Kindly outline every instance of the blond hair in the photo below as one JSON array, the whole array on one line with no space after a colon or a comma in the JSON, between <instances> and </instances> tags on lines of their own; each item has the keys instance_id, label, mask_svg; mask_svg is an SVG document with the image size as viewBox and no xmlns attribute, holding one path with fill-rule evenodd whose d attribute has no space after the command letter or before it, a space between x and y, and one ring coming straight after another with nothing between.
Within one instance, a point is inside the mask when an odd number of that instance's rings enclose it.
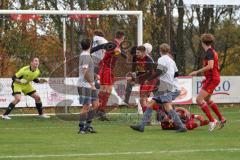
<instances>
[{"instance_id":1,"label":"blond hair","mask_svg":"<svg viewBox=\"0 0 240 160\"><path fill-rule=\"evenodd\" d=\"M163 54L165 54L170 53L171 49L170 51L170 47L167 43L163 43L158 47L160 48L160 52Z\"/></svg>"}]
</instances>

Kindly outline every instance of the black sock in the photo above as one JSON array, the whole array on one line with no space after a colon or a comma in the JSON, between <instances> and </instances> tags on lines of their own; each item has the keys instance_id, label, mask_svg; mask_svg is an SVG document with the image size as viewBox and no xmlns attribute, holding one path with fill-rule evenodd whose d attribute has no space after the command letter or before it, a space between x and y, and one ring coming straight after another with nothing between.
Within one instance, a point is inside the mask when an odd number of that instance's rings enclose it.
<instances>
[{"instance_id":1,"label":"black sock","mask_svg":"<svg viewBox=\"0 0 240 160\"><path fill-rule=\"evenodd\" d=\"M85 113L81 113L80 116L80 121L79 119L80 123L79 121L79 127L82 128L83 128L85 123L87 119L87 114Z\"/></svg>"},{"instance_id":2,"label":"black sock","mask_svg":"<svg viewBox=\"0 0 240 160\"><path fill-rule=\"evenodd\" d=\"M42 102L38 103L36 103L36 108L40 116L41 115L43 114L42 103Z\"/></svg>"},{"instance_id":3,"label":"black sock","mask_svg":"<svg viewBox=\"0 0 240 160\"><path fill-rule=\"evenodd\" d=\"M95 110L90 110L88 113L87 117L87 121L86 125L89 126L91 125L93 118L94 120L95 114Z\"/></svg>"},{"instance_id":4,"label":"black sock","mask_svg":"<svg viewBox=\"0 0 240 160\"><path fill-rule=\"evenodd\" d=\"M5 115L11 114L9 113L14 109L15 105L12 103L10 103L7 109L4 114Z\"/></svg>"}]
</instances>

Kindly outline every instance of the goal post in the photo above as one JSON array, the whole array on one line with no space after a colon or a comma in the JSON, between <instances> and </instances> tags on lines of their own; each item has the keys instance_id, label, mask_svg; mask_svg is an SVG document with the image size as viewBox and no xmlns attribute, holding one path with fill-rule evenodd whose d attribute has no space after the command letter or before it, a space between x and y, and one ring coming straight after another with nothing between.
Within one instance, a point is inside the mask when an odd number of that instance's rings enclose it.
<instances>
[{"instance_id":1,"label":"goal post","mask_svg":"<svg viewBox=\"0 0 240 160\"><path fill-rule=\"evenodd\" d=\"M111 10L109 11L105 10L99 11L101 10L0 10L0 15L14 15L12 14L19 15L54 15L63 16L61 17L62 25L62 34L63 32L62 39L63 68L64 66L63 70L64 74L63 75L65 80L67 77L67 54L66 56L67 50L67 33L66 29L67 17L70 15L82 15L84 18L84 14L85 16L92 15L103 15L107 16L109 15L113 15L120 16L118 15L131 16L136 16L137 20L137 25L136 23L137 29L137 34L136 38L137 40L137 44L139 45L143 44L143 12L141 11L125 11ZM65 113L67 113L67 106L65 103ZM67 94L67 92L66 94L65 92L65 97ZM65 91L66 92L66 88Z\"/></svg>"}]
</instances>

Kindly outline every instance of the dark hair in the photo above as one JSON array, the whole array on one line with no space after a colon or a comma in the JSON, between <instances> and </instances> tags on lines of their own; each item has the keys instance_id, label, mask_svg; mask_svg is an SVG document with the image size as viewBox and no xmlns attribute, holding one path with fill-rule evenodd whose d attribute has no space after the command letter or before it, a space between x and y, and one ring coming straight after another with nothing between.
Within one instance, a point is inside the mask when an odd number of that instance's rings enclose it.
<instances>
[{"instance_id":1,"label":"dark hair","mask_svg":"<svg viewBox=\"0 0 240 160\"><path fill-rule=\"evenodd\" d=\"M213 44L213 43L215 39L215 37L211 34L204 33L206 34L202 34L201 37L201 41L208 46Z\"/></svg>"},{"instance_id":2,"label":"dark hair","mask_svg":"<svg viewBox=\"0 0 240 160\"><path fill-rule=\"evenodd\" d=\"M136 52L137 46L135 46L131 48L130 53L132 55L136 55Z\"/></svg>"},{"instance_id":3,"label":"dark hair","mask_svg":"<svg viewBox=\"0 0 240 160\"><path fill-rule=\"evenodd\" d=\"M83 50L88 50L90 48L91 44L91 40L89 39L83 39L81 42L81 46Z\"/></svg>"},{"instance_id":4,"label":"dark hair","mask_svg":"<svg viewBox=\"0 0 240 160\"><path fill-rule=\"evenodd\" d=\"M122 31L117 31L115 34L115 38L120 39L123 37L124 37L124 32Z\"/></svg>"},{"instance_id":5,"label":"dark hair","mask_svg":"<svg viewBox=\"0 0 240 160\"><path fill-rule=\"evenodd\" d=\"M146 52L146 48L143 46L139 46L135 49L141 52Z\"/></svg>"},{"instance_id":6,"label":"dark hair","mask_svg":"<svg viewBox=\"0 0 240 160\"><path fill-rule=\"evenodd\" d=\"M105 36L103 31L99 29L97 29L94 31L94 35L98 36L103 37Z\"/></svg>"}]
</instances>

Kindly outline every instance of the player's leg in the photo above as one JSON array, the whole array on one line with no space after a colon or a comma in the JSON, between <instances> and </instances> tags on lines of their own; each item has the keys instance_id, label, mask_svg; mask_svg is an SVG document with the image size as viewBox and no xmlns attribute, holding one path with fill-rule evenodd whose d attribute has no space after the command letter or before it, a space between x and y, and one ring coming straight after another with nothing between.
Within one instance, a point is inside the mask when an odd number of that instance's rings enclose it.
<instances>
[{"instance_id":1,"label":"player's leg","mask_svg":"<svg viewBox=\"0 0 240 160\"><path fill-rule=\"evenodd\" d=\"M175 110L174 110L172 106L172 102L170 101L163 104L164 105L164 109L167 111L168 115L170 115L175 124L177 128L177 131L180 132L185 132L187 131L186 128L182 122L179 116Z\"/></svg>"},{"instance_id":2,"label":"player's leg","mask_svg":"<svg viewBox=\"0 0 240 160\"><path fill-rule=\"evenodd\" d=\"M16 104L17 105L21 100L21 93L18 93L14 95L14 99L8 106L8 107L2 117L4 119L9 120L12 119L8 116L14 108Z\"/></svg>"},{"instance_id":3,"label":"player's leg","mask_svg":"<svg viewBox=\"0 0 240 160\"><path fill-rule=\"evenodd\" d=\"M89 88L79 87L78 86L79 100L80 104L84 105L83 106L80 112L79 125L79 132L77 133L82 134L86 133L85 127L87 119L88 111L89 111L89 107L91 103L90 89Z\"/></svg>"},{"instance_id":4,"label":"player's leg","mask_svg":"<svg viewBox=\"0 0 240 160\"><path fill-rule=\"evenodd\" d=\"M17 105L21 100L21 95L22 89L22 85L17 83L13 83L12 86L12 95L14 96L14 100L8 105L8 107L2 117L4 119L10 120L11 118L8 116L14 108L16 104Z\"/></svg>"},{"instance_id":5,"label":"player's leg","mask_svg":"<svg viewBox=\"0 0 240 160\"><path fill-rule=\"evenodd\" d=\"M114 81L114 77L110 69L102 68L101 68L99 73L100 77L100 82L101 86L100 87L100 91L98 95L99 99L99 104L98 111L97 111L100 118L100 120L106 121L110 121L109 120L106 116L106 112L107 104L109 98L112 91L112 86Z\"/></svg>"},{"instance_id":6,"label":"player's leg","mask_svg":"<svg viewBox=\"0 0 240 160\"><path fill-rule=\"evenodd\" d=\"M142 120L140 123L141 124L134 125L129 126L134 130L141 132L144 132L144 129L145 127L152 115L152 107L157 103L156 100L152 99L152 100L148 102L146 111L144 112Z\"/></svg>"},{"instance_id":7,"label":"player's leg","mask_svg":"<svg viewBox=\"0 0 240 160\"><path fill-rule=\"evenodd\" d=\"M130 97L132 90L133 85L134 87L134 82L128 80L127 83L126 89L124 102L125 102L128 106Z\"/></svg>"},{"instance_id":8,"label":"player's leg","mask_svg":"<svg viewBox=\"0 0 240 160\"><path fill-rule=\"evenodd\" d=\"M200 126L204 126L209 124L209 121L204 119L205 118L201 115L197 115L193 114L192 113L191 118L193 118L199 121L200 125Z\"/></svg>"},{"instance_id":9,"label":"player's leg","mask_svg":"<svg viewBox=\"0 0 240 160\"><path fill-rule=\"evenodd\" d=\"M35 101L36 107L37 110L40 118L50 118L50 116L48 116L43 113L43 109L42 102L40 96L36 93L35 89L34 91L32 91L26 94L32 97Z\"/></svg>"},{"instance_id":10,"label":"player's leg","mask_svg":"<svg viewBox=\"0 0 240 160\"><path fill-rule=\"evenodd\" d=\"M91 133L96 133L96 132L92 126L91 125L92 122L95 117L96 113L97 108L98 110L99 102L97 92L97 90L92 90L91 95L92 107L89 108L87 115L86 123L85 127L85 131Z\"/></svg>"},{"instance_id":11,"label":"player's leg","mask_svg":"<svg viewBox=\"0 0 240 160\"><path fill-rule=\"evenodd\" d=\"M222 116L221 112L220 112L218 107L217 104L216 104L212 101L210 96L206 98L206 103L207 101L208 106L212 107L211 108L217 116L220 122L219 125L220 128L224 127L225 122L226 124L226 119Z\"/></svg>"},{"instance_id":12,"label":"player's leg","mask_svg":"<svg viewBox=\"0 0 240 160\"><path fill-rule=\"evenodd\" d=\"M197 104L205 114L210 122L209 125L209 131L213 131L216 127L217 126L217 122L213 117L211 114L211 112L206 102L205 103L205 99L210 96L208 92L207 92L203 89L201 89L196 99Z\"/></svg>"}]
</instances>

